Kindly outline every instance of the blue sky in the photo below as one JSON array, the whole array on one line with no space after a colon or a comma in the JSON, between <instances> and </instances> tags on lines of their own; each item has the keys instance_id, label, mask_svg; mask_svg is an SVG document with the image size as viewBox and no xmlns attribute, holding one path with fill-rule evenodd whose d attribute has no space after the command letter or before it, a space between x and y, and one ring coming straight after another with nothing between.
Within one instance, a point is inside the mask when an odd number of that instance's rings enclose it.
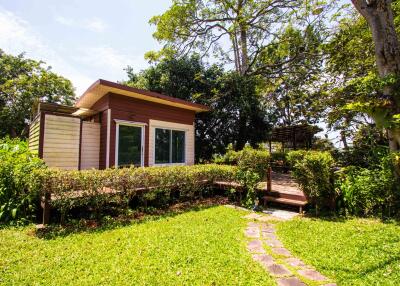
<instances>
[{"instance_id":1,"label":"blue sky","mask_svg":"<svg viewBox=\"0 0 400 286\"><path fill-rule=\"evenodd\" d=\"M171 0L118 0L110 1L76 0L61 1L47 0L0 0L0 48L8 53L15 54L26 52L26 57L44 61L53 68L53 70L71 80L78 96L92 83L100 78L116 81L126 78L124 68L129 64L137 71L145 68L149 65L144 59L144 53L150 50L156 50L161 47L152 37L155 28L147 23L152 16L160 14L170 6Z\"/></svg>"}]
</instances>

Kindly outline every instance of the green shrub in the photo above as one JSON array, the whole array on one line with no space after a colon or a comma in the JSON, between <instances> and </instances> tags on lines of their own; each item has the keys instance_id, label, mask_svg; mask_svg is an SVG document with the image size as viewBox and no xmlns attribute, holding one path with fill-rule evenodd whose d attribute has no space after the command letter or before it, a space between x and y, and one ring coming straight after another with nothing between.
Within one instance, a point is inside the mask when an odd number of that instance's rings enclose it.
<instances>
[{"instance_id":1,"label":"green shrub","mask_svg":"<svg viewBox=\"0 0 400 286\"><path fill-rule=\"evenodd\" d=\"M293 151L289 152L287 157L292 169L292 173L297 182L299 183L300 187L306 196L309 202L315 204L317 208L327 207L333 209L335 205L337 194L334 187L334 165L335 163L333 158L329 152L309 151L299 150L301 151Z\"/></svg>"},{"instance_id":2,"label":"green shrub","mask_svg":"<svg viewBox=\"0 0 400 286\"><path fill-rule=\"evenodd\" d=\"M393 162L391 156L382 158L380 166L370 169L351 166L342 169L337 184L338 191L340 191L343 202L342 206L346 214L367 216L372 215L384 215L391 216L395 211L399 209L399 192L393 170Z\"/></svg>"},{"instance_id":3,"label":"green shrub","mask_svg":"<svg viewBox=\"0 0 400 286\"><path fill-rule=\"evenodd\" d=\"M52 169L38 170L35 175L35 179L32 185L33 192L39 191L42 195L51 194L55 199L53 205L58 208L64 213L73 207L89 205L99 211L104 205L113 201L122 202L127 202L133 197L137 197L144 205L147 201L156 200L171 200L172 196L176 196L180 199L190 199L201 195L211 188L211 183L215 181L236 181L237 171L237 167L224 165L210 164L206 165L182 166L163 167L127 168L100 170L70 171ZM110 196L110 192L115 195Z\"/></svg>"},{"instance_id":4,"label":"green shrub","mask_svg":"<svg viewBox=\"0 0 400 286\"><path fill-rule=\"evenodd\" d=\"M0 223L10 223L12 224L23 223L33 218L35 211L35 205L38 201L38 197L36 193L28 191L29 184L32 179L32 171L36 169L44 168L44 164L42 160L33 155L29 150L26 142L15 139L2 139L0 142Z\"/></svg>"},{"instance_id":5,"label":"green shrub","mask_svg":"<svg viewBox=\"0 0 400 286\"><path fill-rule=\"evenodd\" d=\"M250 145L246 144L242 151L233 151L233 144L229 144L224 155L214 156L214 163L224 164L237 165L238 169L236 178L242 185L246 186L246 196L243 203L246 207L253 207L257 196L257 192L256 188L259 182L263 180L266 174L266 172L270 164L270 153L264 148L253 149Z\"/></svg>"}]
</instances>

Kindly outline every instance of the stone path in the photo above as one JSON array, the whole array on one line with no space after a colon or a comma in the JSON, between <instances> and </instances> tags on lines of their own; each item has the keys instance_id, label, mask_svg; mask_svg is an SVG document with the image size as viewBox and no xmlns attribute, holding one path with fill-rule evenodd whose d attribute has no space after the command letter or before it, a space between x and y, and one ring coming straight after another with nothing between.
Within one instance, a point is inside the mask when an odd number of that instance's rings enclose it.
<instances>
[{"instance_id":1,"label":"stone path","mask_svg":"<svg viewBox=\"0 0 400 286\"><path fill-rule=\"evenodd\" d=\"M337 285L331 281L326 277L312 267L306 264L301 260L293 256L283 245L276 235L275 225L276 219L269 216L260 215L255 213L252 213L243 217L250 220L245 231L245 235L248 239L247 244L247 250L251 253L253 260L257 262L272 276L276 278L277 286L305 286L310 284L314 285L329 286Z\"/></svg>"}]
</instances>

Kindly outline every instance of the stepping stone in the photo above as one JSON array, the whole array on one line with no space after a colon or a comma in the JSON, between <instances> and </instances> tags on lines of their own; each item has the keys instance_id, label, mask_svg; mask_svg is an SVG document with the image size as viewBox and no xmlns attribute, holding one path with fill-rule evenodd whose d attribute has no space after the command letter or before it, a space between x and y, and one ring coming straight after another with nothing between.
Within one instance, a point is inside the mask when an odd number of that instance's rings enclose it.
<instances>
[{"instance_id":1,"label":"stepping stone","mask_svg":"<svg viewBox=\"0 0 400 286\"><path fill-rule=\"evenodd\" d=\"M298 273L306 278L310 280L317 281L322 281L327 280L327 278L317 271L310 269L306 269L304 270L299 270Z\"/></svg>"},{"instance_id":2,"label":"stepping stone","mask_svg":"<svg viewBox=\"0 0 400 286\"><path fill-rule=\"evenodd\" d=\"M306 286L306 284L296 277L290 277L286 278L281 278L277 280L277 285L280 286Z\"/></svg>"},{"instance_id":3,"label":"stepping stone","mask_svg":"<svg viewBox=\"0 0 400 286\"><path fill-rule=\"evenodd\" d=\"M270 239L265 241L267 245L269 245L271 247L278 247L282 248L283 246L283 245L279 240L275 239Z\"/></svg>"},{"instance_id":4,"label":"stepping stone","mask_svg":"<svg viewBox=\"0 0 400 286\"><path fill-rule=\"evenodd\" d=\"M265 254L256 254L252 255L253 260L254 260L258 262L263 265L263 266L267 268L269 266L273 264L274 264L273 257L269 255Z\"/></svg>"},{"instance_id":5,"label":"stepping stone","mask_svg":"<svg viewBox=\"0 0 400 286\"><path fill-rule=\"evenodd\" d=\"M247 247L248 251L252 253L265 253L265 249L263 248L262 243L260 240L255 240L248 242Z\"/></svg>"},{"instance_id":6,"label":"stepping stone","mask_svg":"<svg viewBox=\"0 0 400 286\"><path fill-rule=\"evenodd\" d=\"M290 257L291 255L291 254L286 248L282 247L278 247L276 248L272 248L272 251L276 254L281 256Z\"/></svg>"},{"instance_id":7,"label":"stepping stone","mask_svg":"<svg viewBox=\"0 0 400 286\"><path fill-rule=\"evenodd\" d=\"M252 214L249 214L243 217L243 218L248 219L256 219L261 217L261 215L254 213L250 213Z\"/></svg>"},{"instance_id":8,"label":"stepping stone","mask_svg":"<svg viewBox=\"0 0 400 286\"><path fill-rule=\"evenodd\" d=\"M267 267L267 268L271 275L276 276L280 276L289 275L293 274L284 266L279 264L273 264Z\"/></svg>"},{"instance_id":9,"label":"stepping stone","mask_svg":"<svg viewBox=\"0 0 400 286\"><path fill-rule=\"evenodd\" d=\"M276 235L273 233L266 232L262 232L262 236L263 238L272 239L278 239Z\"/></svg>"},{"instance_id":10,"label":"stepping stone","mask_svg":"<svg viewBox=\"0 0 400 286\"><path fill-rule=\"evenodd\" d=\"M306 266L304 262L297 258L292 257L290 258L285 259L285 262L291 266L294 267L304 267Z\"/></svg>"},{"instance_id":11,"label":"stepping stone","mask_svg":"<svg viewBox=\"0 0 400 286\"><path fill-rule=\"evenodd\" d=\"M258 223L254 222L250 222L246 225L249 227L255 227L257 228L261 225Z\"/></svg>"},{"instance_id":12,"label":"stepping stone","mask_svg":"<svg viewBox=\"0 0 400 286\"><path fill-rule=\"evenodd\" d=\"M250 238L256 238L260 237L260 232L258 228L250 227L248 227L245 231L245 236L249 237Z\"/></svg>"},{"instance_id":13,"label":"stepping stone","mask_svg":"<svg viewBox=\"0 0 400 286\"><path fill-rule=\"evenodd\" d=\"M262 225L261 230L264 233L275 233L275 228L273 226L269 225Z\"/></svg>"}]
</instances>

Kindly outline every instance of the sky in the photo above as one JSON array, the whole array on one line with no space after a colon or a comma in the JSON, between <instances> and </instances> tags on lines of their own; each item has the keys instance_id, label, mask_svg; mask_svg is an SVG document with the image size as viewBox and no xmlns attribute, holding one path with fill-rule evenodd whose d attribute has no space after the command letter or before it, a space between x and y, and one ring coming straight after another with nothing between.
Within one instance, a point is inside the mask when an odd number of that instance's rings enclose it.
<instances>
[{"instance_id":1,"label":"sky","mask_svg":"<svg viewBox=\"0 0 400 286\"><path fill-rule=\"evenodd\" d=\"M71 80L76 90L76 95L80 96L93 82L100 78L115 81L126 79L125 67L129 65L133 67L134 71L139 71L149 66L143 55L148 51L162 48L152 37L155 28L147 23L152 16L162 14L171 4L171 0L116 0L110 1L78 0L58 1L50 0L0 0L0 48L6 52L14 55L25 52L27 58L42 60L52 67L53 71Z\"/></svg>"},{"instance_id":2,"label":"sky","mask_svg":"<svg viewBox=\"0 0 400 286\"><path fill-rule=\"evenodd\" d=\"M145 52L152 50L158 50L162 47L152 37L155 28L147 23L152 16L162 14L171 4L172 0L115 0L111 1L79 0L0 0L0 48L6 52L15 55L25 52L27 58L44 61L47 65L51 66L53 71L67 78L72 81L77 96L81 95L92 83L101 78L112 81L120 81L126 78L125 68L129 65L137 72L149 66L144 57ZM337 144L337 134L334 132L329 134L330 139ZM321 138L325 132L321 132ZM325 129L324 124L320 125Z\"/></svg>"}]
</instances>

